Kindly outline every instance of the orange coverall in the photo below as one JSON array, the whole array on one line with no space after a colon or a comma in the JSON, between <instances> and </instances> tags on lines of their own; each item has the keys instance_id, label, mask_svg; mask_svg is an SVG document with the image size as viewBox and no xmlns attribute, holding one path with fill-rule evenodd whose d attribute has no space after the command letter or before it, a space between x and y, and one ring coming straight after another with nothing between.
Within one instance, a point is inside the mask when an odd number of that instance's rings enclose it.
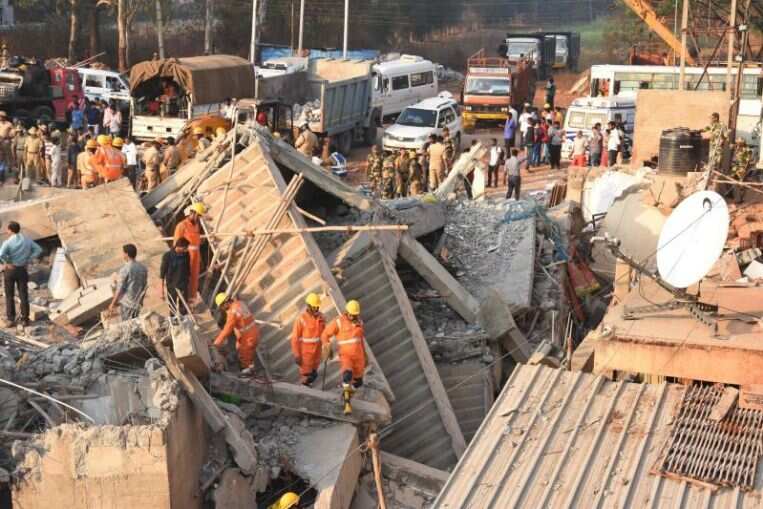
<instances>
[{"instance_id":1,"label":"orange coverall","mask_svg":"<svg viewBox=\"0 0 763 509\"><path fill-rule=\"evenodd\" d=\"M119 151L109 146L99 148L94 157L93 163L101 177L106 182L111 182L117 180L122 177L125 159L123 154Z\"/></svg>"},{"instance_id":2,"label":"orange coverall","mask_svg":"<svg viewBox=\"0 0 763 509\"><path fill-rule=\"evenodd\" d=\"M190 278L188 290L190 299L194 299L197 295L201 265L201 256L200 252L201 240L200 226L198 218L196 223L192 223L189 218L185 218L184 220L177 224L174 234L174 243L180 238L185 238L189 241Z\"/></svg>"},{"instance_id":3,"label":"orange coverall","mask_svg":"<svg viewBox=\"0 0 763 509\"><path fill-rule=\"evenodd\" d=\"M349 384L351 380L357 388L361 383L366 366L364 326L360 319L355 323L343 314L327 326L320 337L325 345L335 336L337 341L341 369L344 383Z\"/></svg>"},{"instance_id":4,"label":"orange coverall","mask_svg":"<svg viewBox=\"0 0 763 509\"><path fill-rule=\"evenodd\" d=\"M238 352L241 369L245 369L252 365L254 361L255 353L259 338L259 331L254 320L254 316L245 304L239 300L234 300L230 305L226 313L226 322L223 329L214 341L214 346L219 347L223 345L231 333L235 332L237 338L236 347Z\"/></svg>"},{"instance_id":5,"label":"orange coverall","mask_svg":"<svg viewBox=\"0 0 763 509\"><path fill-rule=\"evenodd\" d=\"M312 383L317 375L317 370L321 362L321 335L325 328L325 321L321 313L314 315L306 309L296 321L295 321L291 338L291 344L292 352L295 358L300 360L300 374L302 377L302 383Z\"/></svg>"}]
</instances>

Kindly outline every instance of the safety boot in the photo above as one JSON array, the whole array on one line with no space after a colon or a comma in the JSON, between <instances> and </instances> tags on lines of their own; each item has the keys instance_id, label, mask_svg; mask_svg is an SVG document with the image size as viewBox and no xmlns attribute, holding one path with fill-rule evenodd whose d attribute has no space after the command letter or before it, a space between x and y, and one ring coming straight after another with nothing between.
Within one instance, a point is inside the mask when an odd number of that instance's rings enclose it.
<instances>
[{"instance_id":1,"label":"safety boot","mask_svg":"<svg viewBox=\"0 0 763 509\"><path fill-rule=\"evenodd\" d=\"M348 415L352 413L352 407L350 402L352 397L352 389L350 385L346 385L343 387L344 415Z\"/></svg>"}]
</instances>

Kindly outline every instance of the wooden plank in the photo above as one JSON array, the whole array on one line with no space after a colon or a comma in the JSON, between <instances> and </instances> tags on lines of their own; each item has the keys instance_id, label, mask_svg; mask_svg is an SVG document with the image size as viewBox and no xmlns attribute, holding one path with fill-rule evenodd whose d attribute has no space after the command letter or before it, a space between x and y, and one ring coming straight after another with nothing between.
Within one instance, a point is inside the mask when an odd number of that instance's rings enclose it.
<instances>
[{"instance_id":1,"label":"wooden plank","mask_svg":"<svg viewBox=\"0 0 763 509\"><path fill-rule=\"evenodd\" d=\"M415 315L409 299L395 269L394 263L382 248L377 247L387 276L402 316L411 335L411 339L415 349L421 367L428 382L443 423L450 437L451 443L457 457L461 456L466 448L466 443L447 394L443 385L427 344Z\"/></svg>"},{"instance_id":2,"label":"wooden plank","mask_svg":"<svg viewBox=\"0 0 763 509\"><path fill-rule=\"evenodd\" d=\"M353 410L352 415L344 415L340 397L335 393L330 393L300 385L281 382L271 382L261 383L255 380L241 379L231 375L222 373L213 373L210 378L210 386L213 394L237 397L246 402L259 403L326 418L332 420L357 424L368 422L379 424L388 424L391 420L391 414L389 406L385 403L366 401L355 397L352 402Z\"/></svg>"},{"instance_id":3,"label":"wooden plank","mask_svg":"<svg viewBox=\"0 0 763 509\"><path fill-rule=\"evenodd\" d=\"M463 319L472 324L477 322L479 314L479 302L452 276L426 248L409 234L404 234L401 238L399 253L446 301Z\"/></svg>"}]
</instances>

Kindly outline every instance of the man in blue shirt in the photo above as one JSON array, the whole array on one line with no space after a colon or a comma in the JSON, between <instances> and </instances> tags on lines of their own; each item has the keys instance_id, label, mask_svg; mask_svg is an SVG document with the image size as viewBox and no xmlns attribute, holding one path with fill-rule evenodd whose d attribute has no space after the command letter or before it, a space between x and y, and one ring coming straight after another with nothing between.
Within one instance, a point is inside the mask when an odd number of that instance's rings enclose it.
<instances>
[{"instance_id":1,"label":"man in blue shirt","mask_svg":"<svg viewBox=\"0 0 763 509\"><path fill-rule=\"evenodd\" d=\"M26 267L33 259L41 257L42 251L40 246L20 233L20 224L12 220L7 227L8 238L0 247L0 260L4 265L4 280L6 315L7 321L2 325L7 328L13 326L16 319L15 298L15 290L17 286L21 305L21 324L25 326L29 324L28 272Z\"/></svg>"},{"instance_id":2,"label":"man in blue shirt","mask_svg":"<svg viewBox=\"0 0 763 509\"><path fill-rule=\"evenodd\" d=\"M510 154L511 150L514 146L515 133L517 129L517 121L513 118L513 114L510 112L508 112L506 122L504 126L504 132L505 154Z\"/></svg>"}]
</instances>

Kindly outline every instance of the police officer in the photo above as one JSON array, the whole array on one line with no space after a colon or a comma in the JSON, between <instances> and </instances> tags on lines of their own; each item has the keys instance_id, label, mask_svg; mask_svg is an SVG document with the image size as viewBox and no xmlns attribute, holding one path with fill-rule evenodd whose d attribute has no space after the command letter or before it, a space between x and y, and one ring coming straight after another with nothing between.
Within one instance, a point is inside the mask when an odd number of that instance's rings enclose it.
<instances>
[{"instance_id":1,"label":"police officer","mask_svg":"<svg viewBox=\"0 0 763 509\"><path fill-rule=\"evenodd\" d=\"M423 190L423 185L424 181L422 167L419 161L416 151L411 150L409 154L409 160L408 173L409 181L408 192L409 196L417 196L421 194Z\"/></svg>"},{"instance_id":2,"label":"police officer","mask_svg":"<svg viewBox=\"0 0 763 509\"><path fill-rule=\"evenodd\" d=\"M395 161L395 197L400 198L407 197L408 193L409 175L409 166L410 162L408 152L404 149L400 149L399 154Z\"/></svg>"}]
</instances>

